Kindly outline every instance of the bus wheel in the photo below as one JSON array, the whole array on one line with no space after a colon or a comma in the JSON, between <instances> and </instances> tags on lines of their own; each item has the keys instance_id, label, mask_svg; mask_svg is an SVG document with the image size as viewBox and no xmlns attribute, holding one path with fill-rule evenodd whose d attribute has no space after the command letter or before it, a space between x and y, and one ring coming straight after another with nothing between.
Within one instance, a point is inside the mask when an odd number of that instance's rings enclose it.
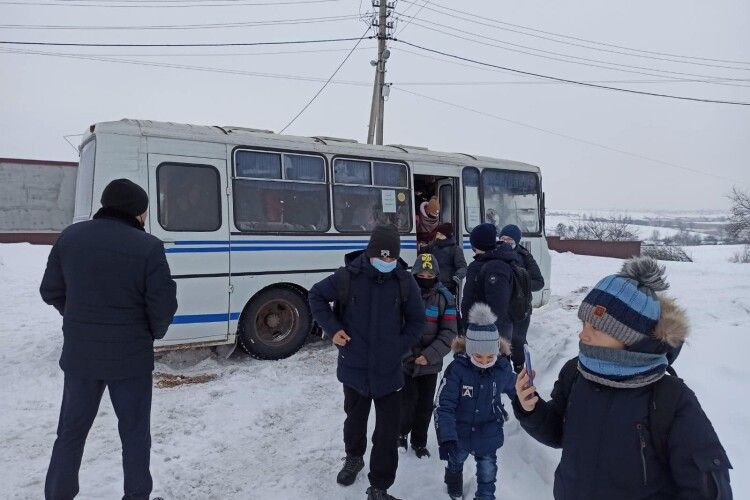
<instances>
[{"instance_id":1,"label":"bus wheel","mask_svg":"<svg viewBox=\"0 0 750 500\"><path fill-rule=\"evenodd\" d=\"M301 295L288 288L273 288L263 292L253 299L246 308L241 318L238 339L240 345L248 354L259 359L274 360L289 357L300 349L311 331L312 323L311 315L307 303Z\"/></svg>"}]
</instances>

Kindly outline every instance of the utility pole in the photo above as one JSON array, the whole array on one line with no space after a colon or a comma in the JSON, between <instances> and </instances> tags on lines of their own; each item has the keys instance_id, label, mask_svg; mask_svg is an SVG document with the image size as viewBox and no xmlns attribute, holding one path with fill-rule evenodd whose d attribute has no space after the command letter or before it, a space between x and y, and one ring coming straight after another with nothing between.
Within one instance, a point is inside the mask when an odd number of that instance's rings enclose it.
<instances>
[{"instance_id":1,"label":"utility pole","mask_svg":"<svg viewBox=\"0 0 750 500\"><path fill-rule=\"evenodd\" d=\"M378 60L370 62L376 69L375 74L368 132L368 144L383 144L383 123L385 98L390 88L385 84L386 62L391 54L387 48L388 30L393 28L393 23L388 20L390 11L396 4L387 0L373 0L373 7L378 7L378 14L377 19L373 20L373 26L378 28Z\"/></svg>"}]
</instances>

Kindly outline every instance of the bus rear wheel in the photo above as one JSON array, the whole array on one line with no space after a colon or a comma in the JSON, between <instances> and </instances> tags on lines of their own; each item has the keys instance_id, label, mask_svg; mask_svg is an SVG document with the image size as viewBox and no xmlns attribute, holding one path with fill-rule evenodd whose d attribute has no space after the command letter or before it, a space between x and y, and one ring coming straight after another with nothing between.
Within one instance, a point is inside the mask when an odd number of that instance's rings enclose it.
<instances>
[{"instance_id":1,"label":"bus rear wheel","mask_svg":"<svg viewBox=\"0 0 750 500\"><path fill-rule=\"evenodd\" d=\"M241 318L238 341L242 349L255 358L267 360L275 360L289 357L300 349L311 332L312 320L308 305L300 294L289 288L274 288L262 292L251 300Z\"/></svg>"}]
</instances>

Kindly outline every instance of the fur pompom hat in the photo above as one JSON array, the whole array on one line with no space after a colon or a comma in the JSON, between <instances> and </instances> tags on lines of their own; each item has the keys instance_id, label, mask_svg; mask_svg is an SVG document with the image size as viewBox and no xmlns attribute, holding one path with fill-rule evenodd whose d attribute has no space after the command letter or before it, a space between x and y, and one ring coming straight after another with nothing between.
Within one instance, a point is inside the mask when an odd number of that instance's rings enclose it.
<instances>
[{"instance_id":1,"label":"fur pompom hat","mask_svg":"<svg viewBox=\"0 0 750 500\"><path fill-rule=\"evenodd\" d=\"M638 257L626 260L619 273L605 277L592 289L584 299L578 311L578 318L624 343L627 350L638 352L657 353L670 353L681 348L689 332L689 324L686 313L674 300L663 293L669 286L665 279L665 267L659 265L657 261L649 257Z\"/></svg>"},{"instance_id":2,"label":"fur pompom hat","mask_svg":"<svg viewBox=\"0 0 750 500\"><path fill-rule=\"evenodd\" d=\"M488 304L478 302L473 305L469 311L466 335L466 353L470 356L474 354L493 354L497 355L499 352L499 334L495 322L497 318Z\"/></svg>"}]
</instances>

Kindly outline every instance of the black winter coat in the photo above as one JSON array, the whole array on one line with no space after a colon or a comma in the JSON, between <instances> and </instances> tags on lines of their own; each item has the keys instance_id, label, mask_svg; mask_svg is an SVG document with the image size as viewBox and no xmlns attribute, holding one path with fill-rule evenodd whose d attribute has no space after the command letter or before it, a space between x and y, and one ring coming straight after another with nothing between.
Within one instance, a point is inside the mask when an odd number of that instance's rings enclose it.
<instances>
[{"instance_id":1,"label":"black winter coat","mask_svg":"<svg viewBox=\"0 0 750 500\"><path fill-rule=\"evenodd\" d=\"M728 470L731 466L716 434L693 392L685 387L668 438L669 465L665 466L658 459L648 427L652 387L617 389L594 383L579 375L568 390L559 378L555 384L549 401L540 400L532 413L525 412L516 399L513 403L515 414L524 429L539 442L555 448L562 448L561 461L555 473L554 496L556 500L647 500L693 499L732 500Z\"/></svg>"},{"instance_id":2,"label":"black winter coat","mask_svg":"<svg viewBox=\"0 0 750 500\"><path fill-rule=\"evenodd\" d=\"M544 288L545 282L539 267L533 256L526 248L521 245L516 245L515 249L521 257L523 265L529 274L531 285L531 290L534 292L542 290Z\"/></svg>"},{"instance_id":3,"label":"black winter coat","mask_svg":"<svg viewBox=\"0 0 750 500\"><path fill-rule=\"evenodd\" d=\"M59 365L66 373L98 380L112 380L148 375L154 368L153 340L164 337L177 309L176 286L172 279L161 240L141 230L135 219L111 213L107 215L100 211L94 220L73 224L64 230L50 252L46 269L40 288L42 299L48 304L52 305L62 314L64 341Z\"/></svg>"},{"instance_id":4,"label":"black winter coat","mask_svg":"<svg viewBox=\"0 0 750 500\"><path fill-rule=\"evenodd\" d=\"M439 279L453 291L455 286L454 278L462 279L466 276L467 270L467 265L462 248L456 245L455 240L451 238L444 240L434 240L427 245L422 252L434 255L438 262L440 273Z\"/></svg>"},{"instance_id":5,"label":"black winter coat","mask_svg":"<svg viewBox=\"0 0 750 500\"><path fill-rule=\"evenodd\" d=\"M425 323L425 311L418 285L408 272L404 262L399 260L399 270L388 273L381 273L374 268L362 250L348 255L346 261L351 277L349 288L349 300L342 317L338 317L328 305L338 298L335 277L331 275L313 286L309 293L309 301L314 319L329 336L342 329L352 338L345 346L339 348L337 375L339 381L365 396L379 398L399 390L404 384L402 361L422 334ZM410 289L407 301L403 306L397 272L407 273L410 280Z\"/></svg>"},{"instance_id":6,"label":"black winter coat","mask_svg":"<svg viewBox=\"0 0 750 500\"><path fill-rule=\"evenodd\" d=\"M512 288L512 273L510 262L522 263L518 253L507 244L501 243L494 249L488 252L475 255L474 260L468 267L461 306L461 315L465 325L468 320L468 313L472 305L476 302L487 302L497 318L496 324L500 335L508 340L511 336L513 324L508 316L508 309ZM480 271L484 265L484 281L480 282Z\"/></svg>"}]
</instances>

